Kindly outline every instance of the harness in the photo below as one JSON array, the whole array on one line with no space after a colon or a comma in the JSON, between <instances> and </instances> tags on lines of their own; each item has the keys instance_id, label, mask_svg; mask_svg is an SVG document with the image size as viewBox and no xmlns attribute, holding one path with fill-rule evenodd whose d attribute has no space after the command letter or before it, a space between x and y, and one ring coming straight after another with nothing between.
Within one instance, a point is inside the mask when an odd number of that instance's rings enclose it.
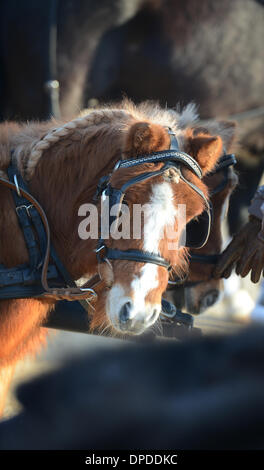
<instances>
[{"instance_id":1,"label":"harness","mask_svg":"<svg viewBox=\"0 0 264 470\"><path fill-rule=\"evenodd\" d=\"M192 248L196 248L207 235L207 224L206 215L204 212L197 220L193 220L188 223L186 229L187 237L186 246ZM216 167L210 174L212 175L223 171L224 177L217 187L211 192L211 197L219 193L225 189L228 183L228 168L236 164L236 159L234 154L224 154L220 159ZM197 254L190 252L190 261L205 264L216 264L219 258L220 254ZM175 287L183 285L187 287L195 286L202 281L191 282L187 281L188 273L184 279L176 279L168 281L170 285ZM211 217L213 220L213 210L211 205Z\"/></svg>"},{"instance_id":2,"label":"harness","mask_svg":"<svg viewBox=\"0 0 264 470\"><path fill-rule=\"evenodd\" d=\"M15 207L20 227L23 233L29 256L29 262L10 269L0 264L0 299L39 297L44 297L48 295L55 295L58 299L81 300L87 296L95 297L96 295L93 289L89 288L88 283L81 287L77 287L75 283L60 260L50 240L50 233L49 224L45 213L43 209L36 199L28 192L27 187L14 164L11 164L7 170L10 181L0 178L0 184L12 190ZM53 288L49 287L48 281L53 281Z\"/></svg>"},{"instance_id":3,"label":"harness","mask_svg":"<svg viewBox=\"0 0 264 470\"><path fill-rule=\"evenodd\" d=\"M167 337L179 337L191 330L196 335L200 335L202 330L193 327L193 316L185 312L183 313L181 310L184 304L184 289L187 287L191 287L199 285L202 281L187 281L188 273L184 279L175 279L171 281L168 281L169 286L166 290L173 290L177 292L177 301L175 305L162 298L162 310L161 315L163 334ZM224 173L224 177L220 184L211 192L211 196L214 196L224 190L228 183L228 168L231 166L236 164L236 160L234 154L226 154L222 156L211 175L223 171ZM189 244L192 245L199 241L199 237L202 237L203 231L206 231L206 219L201 215L197 221L191 221L187 226L189 236L194 237L188 239ZM201 254L191 253L190 261L207 264L216 264L219 258L220 254Z\"/></svg>"},{"instance_id":4,"label":"harness","mask_svg":"<svg viewBox=\"0 0 264 470\"><path fill-rule=\"evenodd\" d=\"M165 151L156 152L150 155L138 157L137 159L121 160L117 163L112 174L116 171L122 168L129 168L148 163L165 163L160 170L143 173L129 180L119 189L113 188L109 182L111 175L102 178L99 183L97 190L95 199L109 197L109 215L111 211L111 208L115 205L120 208L125 196L127 190L132 186L162 174L169 168L176 168L180 179L181 179L193 189L203 200L206 207L205 211L207 226L202 240L198 247L199 248L205 245L209 237L211 226L211 209L210 204L201 190L195 185L183 176L181 170L181 165L183 165L193 172L200 180L202 177L202 172L200 167L196 161L189 155L179 150L178 142L174 134L169 130L171 142L170 149ZM150 263L162 266L170 271L171 267L169 262L156 253L151 253L134 249L126 250L112 249L107 246L105 240L100 236L96 250L98 263L108 260L125 260L146 263ZM118 216L114 217L109 217L109 226L114 222L118 222Z\"/></svg>"},{"instance_id":5,"label":"harness","mask_svg":"<svg viewBox=\"0 0 264 470\"><path fill-rule=\"evenodd\" d=\"M100 279L98 274L79 288L74 282L61 261L51 241L49 225L45 212L37 200L30 194L26 185L12 160L7 170L9 181L0 177L0 184L12 190L17 216L26 244L29 256L29 263L10 268L0 264L0 299L10 299L19 298L55 296L57 300L79 300L87 310L87 301L97 296L93 289ZM189 155L179 150L177 139L169 129L171 145L169 150L154 153L149 155L141 156L136 159L121 160L115 165L114 172L122 168L128 168L147 163L165 163L160 170L143 173L129 180L119 189L113 188L110 183L111 174L100 180L95 197L109 195L110 201L110 209L115 203L121 204L128 188L134 185L161 174L171 167L177 168L180 178L194 190L204 201L208 218L208 223L205 244L209 236L211 219L209 203L201 190L182 175L181 166L183 165L190 170L200 179L202 178L202 170L196 161ZM170 263L157 253L150 253L138 250L121 250L108 248L104 240L100 237L96 250L98 263L111 259L129 260L146 263L154 263L170 270ZM50 281L53 287L48 286Z\"/></svg>"},{"instance_id":6,"label":"harness","mask_svg":"<svg viewBox=\"0 0 264 470\"><path fill-rule=\"evenodd\" d=\"M226 187L228 183L228 169L230 166L234 166L237 162L234 154L226 154L222 156L214 170L211 174L215 174L223 171L224 177L217 187L213 189L210 196L213 196L223 191ZM216 264L219 258L220 254L197 254L191 253L191 262L197 262L205 264ZM188 224L191 224L196 221L192 221ZM202 231L202 228L200 224L200 231ZM212 216L213 218L213 213Z\"/></svg>"}]
</instances>

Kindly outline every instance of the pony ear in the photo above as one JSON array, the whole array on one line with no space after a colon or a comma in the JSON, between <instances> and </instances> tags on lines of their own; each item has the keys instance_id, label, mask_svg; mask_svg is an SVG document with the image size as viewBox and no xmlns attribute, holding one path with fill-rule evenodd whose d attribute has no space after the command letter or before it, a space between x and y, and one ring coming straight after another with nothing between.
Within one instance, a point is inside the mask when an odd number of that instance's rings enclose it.
<instances>
[{"instance_id":1,"label":"pony ear","mask_svg":"<svg viewBox=\"0 0 264 470\"><path fill-rule=\"evenodd\" d=\"M138 122L132 125L129 130L126 139L124 148L124 152L127 156L131 157L135 157L140 154L150 154L150 153L167 149L170 147L170 138L167 131L163 126L156 124L145 122Z\"/></svg>"},{"instance_id":2,"label":"pony ear","mask_svg":"<svg viewBox=\"0 0 264 470\"><path fill-rule=\"evenodd\" d=\"M218 160L222 154L223 148L223 144L222 140L220 136L214 136L203 134L199 134L194 136L193 136L188 139L188 146L187 153L194 157L199 164L202 170L204 175L210 172L215 166Z\"/></svg>"},{"instance_id":3,"label":"pony ear","mask_svg":"<svg viewBox=\"0 0 264 470\"><path fill-rule=\"evenodd\" d=\"M218 159L223 152L229 152L235 139L236 127L236 123L232 121L216 121L212 120L204 124L204 127L196 127L187 131L187 144L190 154L197 160L205 174L211 171L214 167Z\"/></svg>"},{"instance_id":4,"label":"pony ear","mask_svg":"<svg viewBox=\"0 0 264 470\"><path fill-rule=\"evenodd\" d=\"M197 127L193 128L193 136L196 136L200 134L208 134L212 136L219 135L223 142L224 149L227 153L230 149L235 140L236 130L237 126L236 122L232 121L215 121L213 120L205 123L203 127Z\"/></svg>"}]
</instances>

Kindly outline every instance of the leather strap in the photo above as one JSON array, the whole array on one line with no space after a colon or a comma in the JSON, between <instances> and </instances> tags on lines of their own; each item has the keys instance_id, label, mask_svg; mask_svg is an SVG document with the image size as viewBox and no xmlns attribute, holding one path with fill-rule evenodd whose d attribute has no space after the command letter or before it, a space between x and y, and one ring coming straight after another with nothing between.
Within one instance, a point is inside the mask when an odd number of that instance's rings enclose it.
<instances>
[{"instance_id":1,"label":"leather strap","mask_svg":"<svg viewBox=\"0 0 264 470\"><path fill-rule=\"evenodd\" d=\"M170 149L170 150L156 152L150 155L144 155L140 156L135 159L131 159L121 160L115 165L114 171L121 168L128 168L147 163L154 163L170 161L176 163L180 163L186 165L200 180L202 177L202 171L199 165L195 159L189 155L184 152L177 150Z\"/></svg>"},{"instance_id":2,"label":"leather strap","mask_svg":"<svg viewBox=\"0 0 264 470\"><path fill-rule=\"evenodd\" d=\"M235 165L237 162L234 154L224 154L220 159L216 167L210 174L214 174L220 171L224 171L224 180L211 192L211 196L217 194L223 190L226 186L228 180L228 176L227 171L229 166ZM197 262L203 264L215 264L219 261L220 254L195 254L190 251L190 260L193 262ZM189 287L195 286L199 284L204 281L189 282L186 279L182 282L180 278L176 278L168 283L176 287L184 284L184 286ZM263 187L263 198L264 196L264 185ZM263 240L264 242L264 235Z\"/></svg>"},{"instance_id":3,"label":"leather strap","mask_svg":"<svg viewBox=\"0 0 264 470\"><path fill-rule=\"evenodd\" d=\"M222 169L236 164L237 162L237 161L234 154L224 154L220 159L217 164L213 171L209 174L213 174L223 170Z\"/></svg>"},{"instance_id":4,"label":"leather strap","mask_svg":"<svg viewBox=\"0 0 264 470\"><path fill-rule=\"evenodd\" d=\"M124 251L122 250L107 248L107 246L105 251L104 258L115 260L123 260L139 262L144 263L150 263L159 265L168 269L170 268L170 263L159 255L151 253L138 250L132 250L134 249Z\"/></svg>"},{"instance_id":5,"label":"leather strap","mask_svg":"<svg viewBox=\"0 0 264 470\"><path fill-rule=\"evenodd\" d=\"M220 254L197 254L191 253L190 255L190 259L192 262L196 262L204 264L216 264L218 261L220 257Z\"/></svg>"},{"instance_id":6,"label":"leather strap","mask_svg":"<svg viewBox=\"0 0 264 470\"><path fill-rule=\"evenodd\" d=\"M48 221L45 213L43 209L36 199L25 189L23 189L16 184L9 181L1 177L0 178L0 184L16 192L19 191L18 195L35 207L40 217L45 229L46 235L46 249L41 272L41 284L43 292L42 292L41 296L54 296L58 299L75 300L79 300L96 297L94 290L89 286L98 284L98 277L97 275L80 287L77 287L73 280L71 282L72 286L64 288L58 287L50 288L48 284L48 272L50 253L51 249L50 232ZM65 268L63 268L65 273ZM54 256L54 249L53 254Z\"/></svg>"},{"instance_id":7,"label":"leather strap","mask_svg":"<svg viewBox=\"0 0 264 470\"><path fill-rule=\"evenodd\" d=\"M41 257L39 249L34 232L29 215L29 211L33 206L30 204L28 204L28 200L20 193L20 197L16 190L15 192L12 193L16 208L16 211L20 226L23 232L24 238L27 246L29 257L29 263L32 269L36 269L38 265L41 261ZM15 180L17 185L21 188L25 189L23 181L19 174L16 175L16 172L13 166L8 166L7 173L10 180Z\"/></svg>"}]
</instances>

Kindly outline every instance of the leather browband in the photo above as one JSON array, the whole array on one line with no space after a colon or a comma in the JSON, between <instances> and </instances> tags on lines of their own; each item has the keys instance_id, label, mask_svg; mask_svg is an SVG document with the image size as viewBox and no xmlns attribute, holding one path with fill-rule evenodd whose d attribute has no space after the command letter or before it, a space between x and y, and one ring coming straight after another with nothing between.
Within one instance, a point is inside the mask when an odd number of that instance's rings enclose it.
<instances>
[{"instance_id":1,"label":"leather browband","mask_svg":"<svg viewBox=\"0 0 264 470\"><path fill-rule=\"evenodd\" d=\"M144 263L150 263L159 265L169 270L170 266L170 263L159 255L139 250L134 250L132 249L124 251L125 250L113 249L109 248L102 244L102 248L104 248L104 253L103 257L108 259L115 260L123 260L139 262ZM97 253L98 256L101 250L98 250ZM100 257L99 260L100 262Z\"/></svg>"},{"instance_id":2,"label":"leather browband","mask_svg":"<svg viewBox=\"0 0 264 470\"><path fill-rule=\"evenodd\" d=\"M139 156L138 158L134 159L121 160L115 165L114 171L120 168L124 168L133 167L142 164L148 163L152 163L165 162L170 161L174 163L181 163L185 165L190 170L194 172L196 176L200 179L202 178L202 172L201 168L195 159L189 155L181 151L172 149L170 150L156 152L149 156L148 155L144 156Z\"/></svg>"}]
</instances>

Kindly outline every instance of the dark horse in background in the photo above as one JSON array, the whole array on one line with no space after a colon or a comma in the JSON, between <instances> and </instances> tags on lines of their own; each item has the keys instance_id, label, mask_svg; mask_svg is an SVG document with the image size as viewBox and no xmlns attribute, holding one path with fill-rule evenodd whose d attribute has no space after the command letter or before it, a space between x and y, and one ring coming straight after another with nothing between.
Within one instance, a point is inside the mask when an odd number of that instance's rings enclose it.
<instances>
[{"instance_id":1,"label":"dark horse in background","mask_svg":"<svg viewBox=\"0 0 264 470\"><path fill-rule=\"evenodd\" d=\"M58 78L60 85L60 105L63 117L71 118L74 113L84 106L84 92L92 61L96 48L103 34L111 28L123 23L135 15L144 0L99 0L37 0L9 0L2 0L0 7L0 64L1 68L0 79L1 119L24 120L40 119L45 120L49 118L52 111L52 99L49 87L49 82Z\"/></svg>"},{"instance_id":2,"label":"dark horse in background","mask_svg":"<svg viewBox=\"0 0 264 470\"><path fill-rule=\"evenodd\" d=\"M23 0L3 0L0 9L0 85L1 119L29 120L49 118L52 113L59 114L59 105L63 117L71 117L74 112L96 101L117 100L124 93L137 102L146 99L155 99L172 108L179 102L183 105L192 100L199 103L199 113L202 119L231 116L257 108L261 112L254 112L240 121L242 149L239 156L240 188L233 194L229 215L230 232L234 232L242 224L243 214L258 184L264 168L263 108L264 98L262 83L264 65L262 61L264 9L262 0L224 0L220 2L187 0L183 3L179 0L69 0ZM58 99L58 81L60 85Z\"/></svg>"}]
</instances>

